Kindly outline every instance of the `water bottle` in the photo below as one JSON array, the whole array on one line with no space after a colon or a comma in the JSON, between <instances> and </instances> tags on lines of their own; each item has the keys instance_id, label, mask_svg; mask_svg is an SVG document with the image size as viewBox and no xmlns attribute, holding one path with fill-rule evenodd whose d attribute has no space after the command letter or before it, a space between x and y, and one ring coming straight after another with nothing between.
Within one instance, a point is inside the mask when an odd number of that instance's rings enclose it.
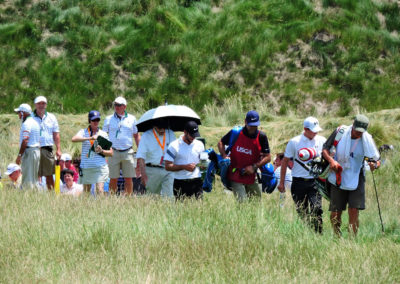
<instances>
[{"instance_id":1,"label":"water bottle","mask_svg":"<svg viewBox=\"0 0 400 284\"><path fill-rule=\"evenodd\" d=\"M286 196L285 192L280 192L280 207L283 208L284 206Z\"/></svg>"}]
</instances>

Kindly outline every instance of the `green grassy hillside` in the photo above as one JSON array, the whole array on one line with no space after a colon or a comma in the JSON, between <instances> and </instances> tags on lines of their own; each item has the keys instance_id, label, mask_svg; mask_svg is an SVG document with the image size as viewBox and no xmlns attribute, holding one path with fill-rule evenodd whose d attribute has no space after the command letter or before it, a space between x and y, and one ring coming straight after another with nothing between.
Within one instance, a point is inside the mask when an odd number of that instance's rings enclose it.
<instances>
[{"instance_id":1,"label":"green grassy hillside","mask_svg":"<svg viewBox=\"0 0 400 284\"><path fill-rule=\"evenodd\" d=\"M399 52L400 10L396 1L308 0L251 0L174 0L89 0L85 1L69 0L0 0L0 112L8 113L21 102L31 102L38 93L49 97L49 109L59 113L81 113L93 108L109 108L115 95L124 95L130 100L132 109L139 111L162 104L166 98L171 103L184 103L204 114L207 107L224 105L229 98L237 97L246 109L262 104L271 114L283 114L293 111L322 114L328 112L346 115L359 108L371 111L400 106L400 57Z\"/></svg>"}]
</instances>

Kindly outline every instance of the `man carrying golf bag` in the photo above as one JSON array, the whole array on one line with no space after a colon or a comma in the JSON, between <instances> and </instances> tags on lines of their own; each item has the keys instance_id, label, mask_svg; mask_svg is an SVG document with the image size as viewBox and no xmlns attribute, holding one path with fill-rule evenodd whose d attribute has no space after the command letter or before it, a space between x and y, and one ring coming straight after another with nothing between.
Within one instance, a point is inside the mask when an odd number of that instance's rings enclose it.
<instances>
[{"instance_id":1,"label":"man carrying golf bag","mask_svg":"<svg viewBox=\"0 0 400 284\"><path fill-rule=\"evenodd\" d=\"M368 165L372 172L380 166L379 154L372 137L367 131L369 121L367 117L363 115L357 115L352 125L345 127L341 126L332 133L326 142L323 147L323 157L329 162L331 171L328 177L327 185L330 190L330 204L329 209L331 213L330 219L335 233L339 236L341 235L341 215L348 203L349 225L349 231L355 235L357 234L359 223L358 215L360 210L365 209L365 187L364 164L365 158L369 158ZM341 139L336 139L338 130L343 131Z\"/></svg>"}]
</instances>

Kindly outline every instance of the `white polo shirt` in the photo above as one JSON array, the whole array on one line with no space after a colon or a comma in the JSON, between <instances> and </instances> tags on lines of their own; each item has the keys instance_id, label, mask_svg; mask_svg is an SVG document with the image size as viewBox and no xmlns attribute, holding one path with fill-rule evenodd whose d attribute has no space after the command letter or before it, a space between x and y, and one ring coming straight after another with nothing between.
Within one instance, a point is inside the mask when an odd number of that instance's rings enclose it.
<instances>
[{"instance_id":1,"label":"white polo shirt","mask_svg":"<svg viewBox=\"0 0 400 284\"><path fill-rule=\"evenodd\" d=\"M28 117L27 117L25 121L22 123L20 131L20 136L19 145L21 146L23 140L27 138L29 138L27 145L29 147L40 147L40 127L36 120L35 120L30 116Z\"/></svg>"},{"instance_id":2,"label":"white polo shirt","mask_svg":"<svg viewBox=\"0 0 400 284\"><path fill-rule=\"evenodd\" d=\"M320 156L323 148L323 144L325 143L326 139L324 136L317 135L311 140L302 134L295 137L290 140L287 146L285 151L284 156L288 158L292 158L301 161L299 157L298 153L301 148L314 148L318 156ZM292 169L292 177L297 177L310 179L314 177L296 161L294 161L294 165Z\"/></svg>"},{"instance_id":3,"label":"white polo shirt","mask_svg":"<svg viewBox=\"0 0 400 284\"><path fill-rule=\"evenodd\" d=\"M73 184L72 188L68 188L66 184L62 184L60 188L60 193L63 194L68 195L77 196L83 192L83 185L79 184L76 184L74 181Z\"/></svg>"},{"instance_id":4,"label":"white polo shirt","mask_svg":"<svg viewBox=\"0 0 400 284\"><path fill-rule=\"evenodd\" d=\"M41 117L36 115L36 111L34 112L33 112L32 116L38 123L40 127L40 145L41 147L48 146L53 146L54 144L53 133L58 133L60 132L58 122L56 118L52 113L47 112L46 111L42 119Z\"/></svg>"},{"instance_id":5,"label":"white polo shirt","mask_svg":"<svg viewBox=\"0 0 400 284\"><path fill-rule=\"evenodd\" d=\"M86 140L82 142L81 158L81 162L80 166L82 169L93 168L97 168L107 164L106 159L93 151L88 152L92 146L90 140ZM91 137L90 132L89 134L88 128L84 129L81 129L76 135L80 136L81 137ZM96 134L103 136L103 137L108 139L108 135L105 131L99 130Z\"/></svg>"},{"instance_id":6,"label":"white polo shirt","mask_svg":"<svg viewBox=\"0 0 400 284\"><path fill-rule=\"evenodd\" d=\"M200 141L196 139L189 145L182 140L183 134L180 138L172 142L168 148L164 159L167 161L170 161L177 165L182 165L194 163L199 165L200 159L200 155L204 150L204 144ZM201 173L199 167L196 167L194 171L192 172L184 170L174 172L175 176L175 179L190 179L197 178L201 177Z\"/></svg>"},{"instance_id":7,"label":"white polo shirt","mask_svg":"<svg viewBox=\"0 0 400 284\"><path fill-rule=\"evenodd\" d=\"M138 149L136 156L137 159L141 158L145 160L145 163L149 163L153 165L160 165L161 158L164 156L171 142L175 141L176 139L174 132L170 129L166 129L165 134L165 141L164 152L155 137L152 129L146 131L142 134ZM161 136L155 131L156 134L161 144L163 144L163 136Z\"/></svg>"},{"instance_id":8,"label":"white polo shirt","mask_svg":"<svg viewBox=\"0 0 400 284\"><path fill-rule=\"evenodd\" d=\"M351 154L349 158L350 166L349 168L343 168L341 175L341 183L340 188L344 190L356 190L358 186L359 181L359 177L360 171L364 163L364 159L365 155L362 141L362 137L358 139L351 139L351 144L350 148L351 150ZM337 161L337 152L342 151L341 149L345 148L346 144L343 139L339 141L337 147L337 151L334 157L335 161ZM333 171L331 171L328 177L328 181L332 184L336 185L336 173Z\"/></svg>"},{"instance_id":9,"label":"white polo shirt","mask_svg":"<svg viewBox=\"0 0 400 284\"><path fill-rule=\"evenodd\" d=\"M113 143L112 147L118 150L125 150L133 146L133 135L139 132L136 126L136 117L125 112L125 115L120 118L116 113L112 115L107 116L104 122L103 131L107 132L109 136L110 141Z\"/></svg>"}]
</instances>

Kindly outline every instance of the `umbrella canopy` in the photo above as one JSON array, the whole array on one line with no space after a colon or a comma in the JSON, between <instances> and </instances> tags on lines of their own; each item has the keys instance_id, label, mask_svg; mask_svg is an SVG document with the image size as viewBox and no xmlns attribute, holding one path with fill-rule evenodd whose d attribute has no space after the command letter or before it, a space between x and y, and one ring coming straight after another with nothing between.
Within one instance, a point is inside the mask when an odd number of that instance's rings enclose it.
<instances>
[{"instance_id":1,"label":"umbrella canopy","mask_svg":"<svg viewBox=\"0 0 400 284\"><path fill-rule=\"evenodd\" d=\"M153 128L155 119L164 118L168 121L169 128L175 131L183 131L185 125L187 121L193 120L199 125L201 124L199 116L190 108L186 106L182 105L164 105L150 110L146 112L142 115L137 123L137 127L139 132L143 132L149 129Z\"/></svg>"}]
</instances>

